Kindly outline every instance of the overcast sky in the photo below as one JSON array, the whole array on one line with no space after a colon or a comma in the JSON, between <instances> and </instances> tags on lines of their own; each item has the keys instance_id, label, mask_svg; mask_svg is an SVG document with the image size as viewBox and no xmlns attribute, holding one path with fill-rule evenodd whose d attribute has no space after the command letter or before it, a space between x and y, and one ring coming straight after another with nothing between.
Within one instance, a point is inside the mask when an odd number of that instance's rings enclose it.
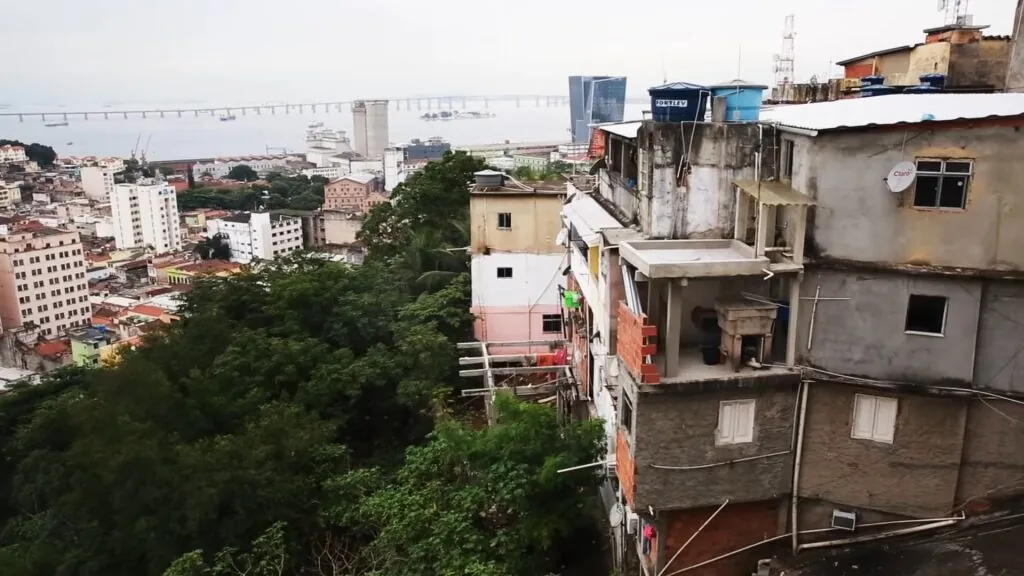
<instances>
[{"instance_id":1,"label":"overcast sky","mask_svg":"<svg viewBox=\"0 0 1024 576\"><path fill-rule=\"evenodd\" d=\"M6 45L20 47L0 68L0 103L72 104L83 102L210 100L223 104L292 100L336 99L453 94L566 94L569 74L612 74L629 76L629 93L639 95L663 78L708 83L735 77L742 46L740 75L747 80L773 82L772 55L779 52L785 14L796 15L796 77L825 76L830 62L873 50L922 41L922 29L944 23L934 0L371 0L48 0L44 3L11 0L0 10L0 36ZM969 0L975 24L991 24L990 35L1011 32L1015 0Z\"/></svg>"}]
</instances>

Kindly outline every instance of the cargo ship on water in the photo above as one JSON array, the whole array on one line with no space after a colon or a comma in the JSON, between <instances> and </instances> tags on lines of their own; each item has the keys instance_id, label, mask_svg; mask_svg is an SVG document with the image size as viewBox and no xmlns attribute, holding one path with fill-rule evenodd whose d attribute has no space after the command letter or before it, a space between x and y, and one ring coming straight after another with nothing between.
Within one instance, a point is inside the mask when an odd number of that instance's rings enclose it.
<instances>
[{"instance_id":1,"label":"cargo ship on water","mask_svg":"<svg viewBox=\"0 0 1024 576\"><path fill-rule=\"evenodd\" d=\"M471 111L461 112L457 111L442 111L435 113L424 113L419 119L426 121L442 121L492 118L496 116L494 113L487 111L482 112L478 111Z\"/></svg>"}]
</instances>

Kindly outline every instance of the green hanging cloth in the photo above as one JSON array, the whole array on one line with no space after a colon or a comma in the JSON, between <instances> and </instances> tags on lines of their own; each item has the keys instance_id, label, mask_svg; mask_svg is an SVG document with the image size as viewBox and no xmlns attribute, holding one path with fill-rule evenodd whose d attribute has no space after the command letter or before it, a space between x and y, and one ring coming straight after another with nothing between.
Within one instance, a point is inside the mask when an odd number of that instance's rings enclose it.
<instances>
[{"instance_id":1,"label":"green hanging cloth","mask_svg":"<svg viewBox=\"0 0 1024 576\"><path fill-rule=\"evenodd\" d=\"M563 308L572 310L580 308L582 298L580 293L567 290L563 292Z\"/></svg>"}]
</instances>

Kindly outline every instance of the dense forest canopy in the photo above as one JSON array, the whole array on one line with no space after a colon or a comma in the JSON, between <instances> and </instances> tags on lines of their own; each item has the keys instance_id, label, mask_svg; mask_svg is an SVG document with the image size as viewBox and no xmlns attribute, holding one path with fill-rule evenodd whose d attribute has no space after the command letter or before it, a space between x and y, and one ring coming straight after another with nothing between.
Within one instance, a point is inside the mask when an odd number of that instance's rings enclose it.
<instances>
[{"instance_id":1,"label":"dense forest canopy","mask_svg":"<svg viewBox=\"0 0 1024 576\"><path fill-rule=\"evenodd\" d=\"M7 576L300 576L531 576L561 570L568 550L594 557L597 546L566 546L591 524L586 510L598 478L592 472L559 474L559 469L600 460L602 432L598 423L561 425L551 407L498 399L499 426L487 429L471 426L460 399L456 342L469 337L471 324L465 254L450 249L466 245L467 184L480 161L454 153L397 188L395 204L375 208L369 220L381 231L364 266L349 267L301 255L228 278L199 282L187 298L181 320L126 354L115 367L61 369L34 386L22 386L0 397L0 574Z\"/></svg>"}]
</instances>

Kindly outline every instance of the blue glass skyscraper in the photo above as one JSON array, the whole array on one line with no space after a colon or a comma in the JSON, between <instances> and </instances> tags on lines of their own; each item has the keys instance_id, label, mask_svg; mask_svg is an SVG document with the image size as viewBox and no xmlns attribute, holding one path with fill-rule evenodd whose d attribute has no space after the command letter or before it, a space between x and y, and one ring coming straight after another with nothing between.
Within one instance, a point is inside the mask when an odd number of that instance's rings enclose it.
<instances>
[{"instance_id":1,"label":"blue glass skyscraper","mask_svg":"<svg viewBox=\"0 0 1024 576\"><path fill-rule=\"evenodd\" d=\"M626 97L626 78L610 76L569 76L569 85L571 128L573 142L584 143L589 141L591 124L610 122L622 122Z\"/></svg>"}]
</instances>

